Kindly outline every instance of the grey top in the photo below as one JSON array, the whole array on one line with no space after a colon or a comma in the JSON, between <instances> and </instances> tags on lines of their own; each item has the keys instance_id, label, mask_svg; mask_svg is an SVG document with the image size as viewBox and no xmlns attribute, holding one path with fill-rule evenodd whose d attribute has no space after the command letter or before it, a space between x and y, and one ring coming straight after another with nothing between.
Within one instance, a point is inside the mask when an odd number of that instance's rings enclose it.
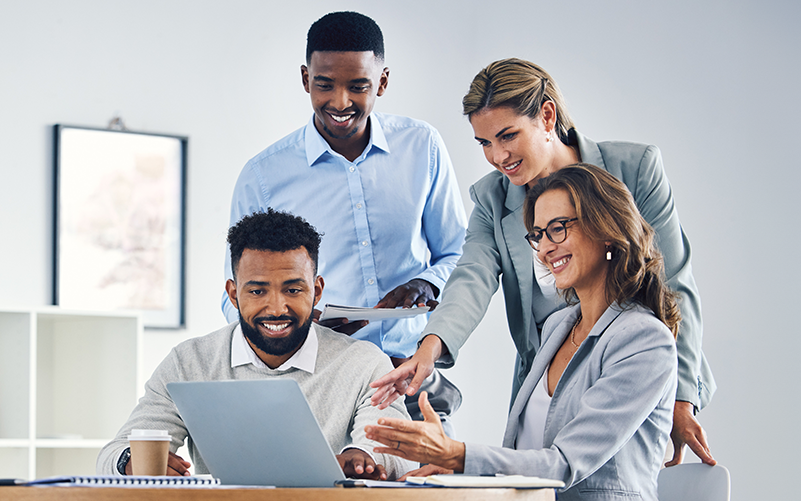
<instances>
[{"instance_id":1,"label":"grey top","mask_svg":"<svg viewBox=\"0 0 801 501\"><path fill-rule=\"evenodd\" d=\"M539 329L548 317L534 318L532 304L539 303L537 311L552 313L565 306L560 297L545 297L534 279L532 250L524 238L526 233L522 216L526 187L512 185L506 176L495 170L471 186L470 191L475 206L470 217L463 254L442 293L441 303L433 313L420 338L430 334L439 335L451 354L440 361L439 367L452 367L461 347L484 316L492 296L502 282L509 329L519 354L517 372L513 387L513 398L528 372L540 344ZM690 402L700 409L711 400L716 384L701 348L703 331L700 299L692 273L690 243L682 228L659 150L656 146L622 142L595 142L572 129L571 140L580 150L581 160L606 170L624 183L632 194L640 212L656 232L658 246L664 257L667 284L680 295L679 305L682 317L677 343L679 363L677 399ZM550 302L550 308L542 308L542 302Z\"/></svg>"},{"instance_id":2,"label":"grey top","mask_svg":"<svg viewBox=\"0 0 801 501\"><path fill-rule=\"evenodd\" d=\"M318 340L318 350L314 374L293 368L283 371L255 367L252 363L231 368L231 354L232 334L239 323L233 323L206 336L189 339L177 345L161 363L146 384L145 393L115 438L101 450L97 460L97 474L117 476L116 462L122 452L128 445L127 437L132 429L165 429L172 436L171 451L175 452L188 438L188 448L196 473L208 473L166 388L167 383L181 381L239 380L269 378L290 378L297 381L322 429L324 435L335 453L350 444L370 452L380 444L365 439L364 426L375 423L382 416L410 419L401 398L383 411L371 405L370 398L375 390L369 387L370 382L392 370L390 359L378 348L369 342L355 340L315 324ZM390 478L395 478L415 467L412 463L394 456L374 454L375 460L384 465Z\"/></svg>"},{"instance_id":3,"label":"grey top","mask_svg":"<svg viewBox=\"0 0 801 501\"><path fill-rule=\"evenodd\" d=\"M676 348L671 332L650 310L639 305L631 305L624 310L614 303L603 314L568 364L557 384L548 410L543 438L543 450L514 450L520 426L530 396L577 319L580 307L572 306L553 314L542 329L543 345L510 411L502 447L466 444L465 474L521 474L561 480L566 484L565 491L559 493L559 500L585 499L602 500L656 500L658 475L671 428L677 366Z\"/></svg>"}]
</instances>

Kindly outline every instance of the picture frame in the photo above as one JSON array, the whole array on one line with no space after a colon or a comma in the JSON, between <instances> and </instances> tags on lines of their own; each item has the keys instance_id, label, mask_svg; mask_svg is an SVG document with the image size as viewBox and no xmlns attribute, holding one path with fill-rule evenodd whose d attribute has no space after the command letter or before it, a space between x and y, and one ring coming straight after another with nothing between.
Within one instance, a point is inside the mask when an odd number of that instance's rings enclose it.
<instances>
[{"instance_id":1,"label":"picture frame","mask_svg":"<svg viewBox=\"0 0 801 501\"><path fill-rule=\"evenodd\" d=\"M54 128L54 209L53 304L76 310L113 310L140 311L146 328L180 328L185 326L185 297L186 183L188 137L57 124Z\"/></svg>"}]
</instances>

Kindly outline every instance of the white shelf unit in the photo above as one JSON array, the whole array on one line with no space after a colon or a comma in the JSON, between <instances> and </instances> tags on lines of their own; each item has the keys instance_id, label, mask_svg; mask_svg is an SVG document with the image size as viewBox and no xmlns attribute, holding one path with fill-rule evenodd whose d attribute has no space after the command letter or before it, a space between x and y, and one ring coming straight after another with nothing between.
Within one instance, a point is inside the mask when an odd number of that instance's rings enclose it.
<instances>
[{"instance_id":1,"label":"white shelf unit","mask_svg":"<svg viewBox=\"0 0 801 501\"><path fill-rule=\"evenodd\" d=\"M29 310L0 309L0 477L33 479L56 475L94 474L97 454L125 422L142 391L141 365L143 330L140 316L135 313L67 311L54 306Z\"/></svg>"}]
</instances>

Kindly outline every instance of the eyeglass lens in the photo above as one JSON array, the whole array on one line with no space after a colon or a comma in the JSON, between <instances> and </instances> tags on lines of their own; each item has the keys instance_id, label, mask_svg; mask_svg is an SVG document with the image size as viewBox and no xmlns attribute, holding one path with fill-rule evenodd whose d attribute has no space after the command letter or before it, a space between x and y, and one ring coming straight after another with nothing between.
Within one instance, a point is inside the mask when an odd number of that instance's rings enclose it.
<instances>
[{"instance_id":1,"label":"eyeglass lens","mask_svg":"<svg viewBox=\"0 0 801 501\"><path fill-rule=\"evenodd\" d=\"M546 234L550 241L557 244L563 242L566 238L566 224L569 220L565 220L561 221L554 221L549 224L545 230L537 230L528 234L527 237L533 249L538 250L540 242L544 234Z\"/></svg>"}]
</instances>

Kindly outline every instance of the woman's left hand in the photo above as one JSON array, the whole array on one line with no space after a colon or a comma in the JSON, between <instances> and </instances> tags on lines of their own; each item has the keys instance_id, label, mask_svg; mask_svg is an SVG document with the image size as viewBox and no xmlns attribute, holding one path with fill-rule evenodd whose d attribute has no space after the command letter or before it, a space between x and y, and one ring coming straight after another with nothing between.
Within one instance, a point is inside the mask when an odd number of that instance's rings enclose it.
<instances>
[{"instance_id":1,"label":"woman's left hand","mask_svg":"<svg viewBox=\"0 0 801 501\"><path fill-rule=\"evenodd\" d=\"M418 403L424 418L423 422L406 420L394 418L380 418L377 425L369 425L365 427L366 438L381 443L387 447L375 447L373 452L394 455L406 459L423 463L432 463L450 469L461 472L464 468L465 445L448 437L444 432L439 416L432 408L427 397L427 392L421 392Z\"/></svg>"}]
</instances>

